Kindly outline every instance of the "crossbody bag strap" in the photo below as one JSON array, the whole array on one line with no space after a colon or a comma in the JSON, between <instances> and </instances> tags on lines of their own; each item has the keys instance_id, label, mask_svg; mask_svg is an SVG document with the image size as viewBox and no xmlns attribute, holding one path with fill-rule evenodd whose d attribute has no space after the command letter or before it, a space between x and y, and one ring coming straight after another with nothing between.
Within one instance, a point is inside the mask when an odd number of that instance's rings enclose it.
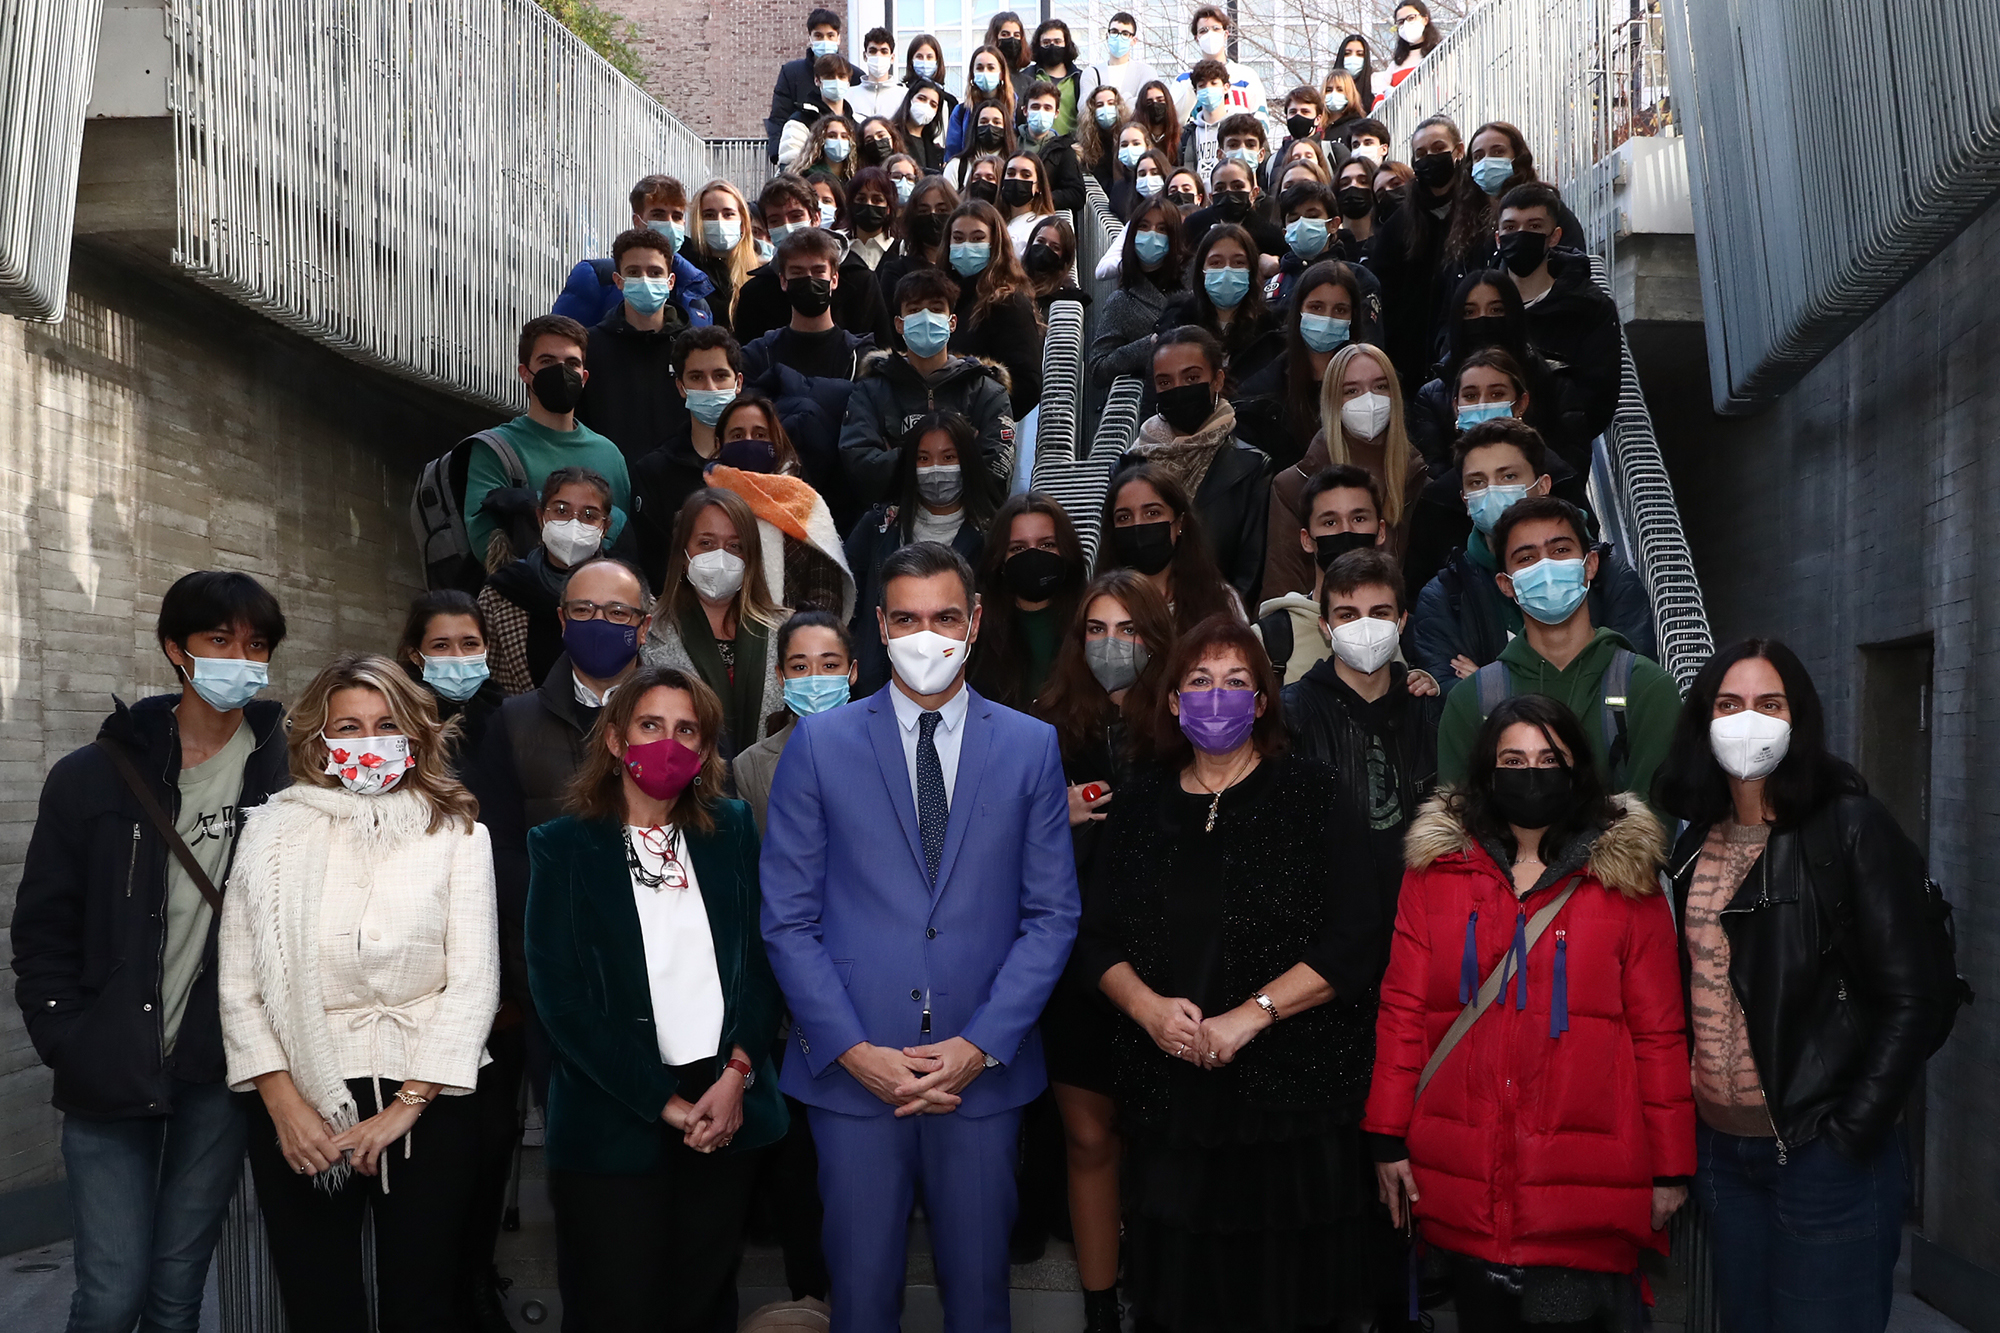
<instances>
[{"instance_id":1,"label":"crossbody bag strap","mask_svg":"<svg viewBox=\"0 0 2000 1333\"><path fill-rule=\"evenodd\" d=\"M1418 1099L1450 1053L1505 987L1510 950L1504 952L1498 963L1482 983L1472 1001L1466 1004L1434 1050L1419 1077L1416 1093ZM1525 929L1525 948L1529 952L1579 886L1582 876L1575 876L1563 891L1530 918Z\"/></svg>"},{"instance_id":2,"label":"crossbody bag strap","mask_svg":"<svg viewBox=\"0 0 2000 1333\"><path fill-rule=\"evenodd\" d=\"M222 896L182 837L125 751L113 742L100 738L96 743L109 756L120 775L166 844L210 907L219 915L223 906Z\"/></svg>"}]
</instances>

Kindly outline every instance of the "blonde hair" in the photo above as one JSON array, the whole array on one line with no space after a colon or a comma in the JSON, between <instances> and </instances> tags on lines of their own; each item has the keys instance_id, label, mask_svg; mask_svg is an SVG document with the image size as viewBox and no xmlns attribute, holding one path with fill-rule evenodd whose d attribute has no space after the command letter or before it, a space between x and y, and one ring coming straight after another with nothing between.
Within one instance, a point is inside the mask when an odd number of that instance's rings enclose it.
<instances>
[{"instance_id":1,"label":"blonde hair","mask_svg":"<svg viewBox=\"0 0 2000 1333\"><path fill-rule=\"evenodd\" d=\"M728 293L717 293L722 299L722 309L715 313L726 320L732 312L735 301L749 275L761 262L757 253L748 202L738 187L727 179L715 178L703 185L694 195L694 218L690 219L689 238L698 253L705 256L726 258L729 281ZM717 255L710 251L701 230L699 214L702 201L708 193L719 190L732 197L738 212L742 230L737 245L723 255Z\"/></svg>"},{"instance_id":2,"label":"blonde hair","mask_svg":"<svg viewBox=\"0 0 2000 1333\"><path fill-rule=\"evenodd\" d=\"M720 507L729 518L740 542L745 566L742 583L735 600L735 615L739 624L746 619L774 631L790 614L771 600L765 583L761 535L758 520L746 501L736 493L716 487L706 487L691 494L676 517L663 595L654 616L678 633L679 611L692 591L686 576L689 562L687 548L700 515L708 506Z\"/></svg>"},{"instance_id":3,"label":"blonde hair","mask_svg":"<svg viewBox=\"0 0 2000 1333\"><path fill-rule=\"evenodd\" d=\"M1405 489L1414 451L1406 432L1403 398L1394 366L1386 354L1368 343L1351 343L1334 354L1322 380L1320 396L1321 427L1331 465L1353 465L1356 457L1342 418L1341 384L1347 367L1360 356L1373 359L1387 378L1391 414L1383 438L1383 474L1380 478L1383 493L1382 522L1392 526L1400 520L1406 505Z\"/></svg>"},{"instance_id":4,"label":"blonde hair","mask_svg":"<svg viewBox=\"0 0 2000 1333\"><path fill-rule=\"evenodd\" d=\"M322 736L328 723L331 695L343 689L367 689L382 695L399 730L409 738L411 756L415 761L393 789L415 791L431 809L430 832L435 833L454 820L468 833L478 817L478 802L450 770L450 741L458 722L440 723L432 693L412 682L403 669L381 655L348 653L322 670L292 704L287 715L287 746L290 774L297 784L333 789L342 784L325 770L327 746Z\"/></svg>"}]
</instances>

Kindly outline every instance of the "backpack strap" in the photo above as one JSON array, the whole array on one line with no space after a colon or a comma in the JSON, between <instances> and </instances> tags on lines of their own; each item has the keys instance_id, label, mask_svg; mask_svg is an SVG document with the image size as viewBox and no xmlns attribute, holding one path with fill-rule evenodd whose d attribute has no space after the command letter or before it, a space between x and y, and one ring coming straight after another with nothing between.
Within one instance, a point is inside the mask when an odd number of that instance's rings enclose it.
<instances>
[{"instance_id":1,"label":"backpack strap","mask_svg":"<svg viewBox=\"0 0 2000 1333\"><path fill-rule=\"evenodd\" d=\"M474 433L468 440L482 442L498 457L507 475L510 485L519 488L528 488L529 482L526 469L514 447L496 427Z\"/></svg>"},{"instance_id":2,"label":"backpack strap","mask_svg":"<svg viewBox=\"0 0 2000 1333\"><path fill-rule=\"evenodd\" d=\"M1257 625L1269 658L1279 678L1280 685L1290 683L1286 678L1286 670L1294 649L1294 637L1289 613L1282 609L1262 618Z\"/></svg>"},{"instance_id":3,"label":"backpack strap","mask_svg":"<svg viewBox=\"0 0 2000 1333\"><path fill-rule=\"evenodd\" d=\"M1498 705L1513 694L1511 674L1505 663L1496 661L1479 668L1473 678L1478 697L1481 720L1490 715Z\"/></svg>"},{"instance_id":4,"label":"backpack strap","mask_svg":"<svg viewBox=\"0 0 2000 1333\"><path fill-rule=\"evenodd\" d=\"M1617 648L1601 679L1600 732L1606 747L1611 791L1623 791L1631 750L1627 715L1630 688L1636 657L1630 649Z\"/></svg>"},{"instance_id":5,"label":"backpack strap","mask_svg":"<svg viewBox=\"0 0 2000 1333\"><path fill-rule=\"evenodd\" d=\"M187 845L124 749L108 739L99 738L95 744L106 754L160 836L209 906L219 917L223 907L222 895Z\"/></svg>"}]
</instances>

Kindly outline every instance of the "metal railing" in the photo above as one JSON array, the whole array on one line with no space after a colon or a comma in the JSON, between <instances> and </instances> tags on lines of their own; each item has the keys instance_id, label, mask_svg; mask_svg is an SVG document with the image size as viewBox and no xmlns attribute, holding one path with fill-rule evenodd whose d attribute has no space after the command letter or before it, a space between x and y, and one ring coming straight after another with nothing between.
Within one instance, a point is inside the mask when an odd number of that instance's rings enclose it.
<instances>
[{"instance_id":1,"label":"metal railing","mask_svg":"<svg viewBox=\"0 0 2000 1333\"><path fill-rule=\"evenodd\" d=\"M39 321L59 321L65 309L71 240L84 116L91 92L102 9L97 0L8 0L0 6L0 311Z\"/></svg>"},{"instance_id":2,"label":"metal railing","mask_svg":"<svg viewBox=\"0 0 2000 1333\"><path fill-rule=\"evenodd\" d=\"M547 311L577 259L603 253L631 215L627 197L634 180L656 171L699 182L710 174L707 144L530 0L303 0L280 8L245 0L168 0L169 98L177 178L177 263L208 286L362 362L506 410L526 402L515 370L515 338L524 320Z\"/></svg>"},{"instance_id":3,"label":"metal railing","mask_svg":"<svg viewBox=\"0 0 2000 1333\"><path fill-rule=\"evenodd\" d=\"M1086 205L1077 229L1079 283L1092 297L1093 309L1098 308L1119 285L1117 279L1099 280L1094 276L1104 255L1118 245L1124 225L1112 210L1106 194L1095 176L1085 173Z\"/></svg>"},{"instance_id":4,"label":"metal railing","mask_svg":"<svg viewBox=\"0 0 2000 1333\"><path fill-rule=\"evenodd\" d=\"M767 140L763 138L710 138L706 142L711 161L708 179L720 178L730 181L750 200L754 201L764 184L776 170L767 160ZM690 190L697 188L700 182L689 180L686 184Z\"/></svg>"},{"instance_id":5,"label":"metal railing","mask_svg":"<svg viewBox=\"0 0 2000 1333\"><path fill-rule=\"evenodd\" d=\"M1993 6L1927 6L1919 23L1882 25L1864 42L1851 42L1826 28L1826 6L1798 0L1667 1L1668 54L1689 140L1688 162L1714 402L1718 412L1752 412L1792 386L1985 208L2000 188L2000 48L1992 41ZM1865 89L1870 106L1893 110L1894 148L1890 152L1830 153L1817 136L1836 117L1829 89Z\"/></svg>"}]
</instances>

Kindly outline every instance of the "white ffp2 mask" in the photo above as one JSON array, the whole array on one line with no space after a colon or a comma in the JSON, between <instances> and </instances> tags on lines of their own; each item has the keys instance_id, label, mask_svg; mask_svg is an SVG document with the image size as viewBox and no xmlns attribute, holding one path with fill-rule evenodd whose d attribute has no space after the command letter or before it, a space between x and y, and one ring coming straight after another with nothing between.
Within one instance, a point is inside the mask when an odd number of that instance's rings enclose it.
<instances>
[{"instance_id":1,"label":"white ffp2 mask","mask_svg":"<svg viewBox=\"0 0 2000 1333\"><path fill-rule=\"evenodd\" d=\"M888 639L887 651L895 675L916 695L936 695L946 689L965 667L972 646L968 640L954 639L932 631L926 630Z\"/></svg>"},{"instance_id":2,"label":"white ffp2 mask","mask_svg":"<svg viewBox=\"0 0 2000 1333\"><path fill-rule=\"evenodd\" d=\"M1719 765L1731 776L1748 781L1760 780L1773 773L1788 753L1791 731L1790 722L1750 710L1712 719L1710 726L1711 749Z\"/></svg>"},{"instance_id":3,"label":"white ffp2 mask","mask_svg":"<svg viewBox=\"0 0 2000 1333\"><path fill-rule=\"evenodd\" d=\"M1395 622L1375 617L1364 617L1355 620L1332 625L1330 629L1332 652L1352 670L1365 674L1371 674L1390 661L1396 651L1400 636Z\"/></svg>"}]
</instances>

